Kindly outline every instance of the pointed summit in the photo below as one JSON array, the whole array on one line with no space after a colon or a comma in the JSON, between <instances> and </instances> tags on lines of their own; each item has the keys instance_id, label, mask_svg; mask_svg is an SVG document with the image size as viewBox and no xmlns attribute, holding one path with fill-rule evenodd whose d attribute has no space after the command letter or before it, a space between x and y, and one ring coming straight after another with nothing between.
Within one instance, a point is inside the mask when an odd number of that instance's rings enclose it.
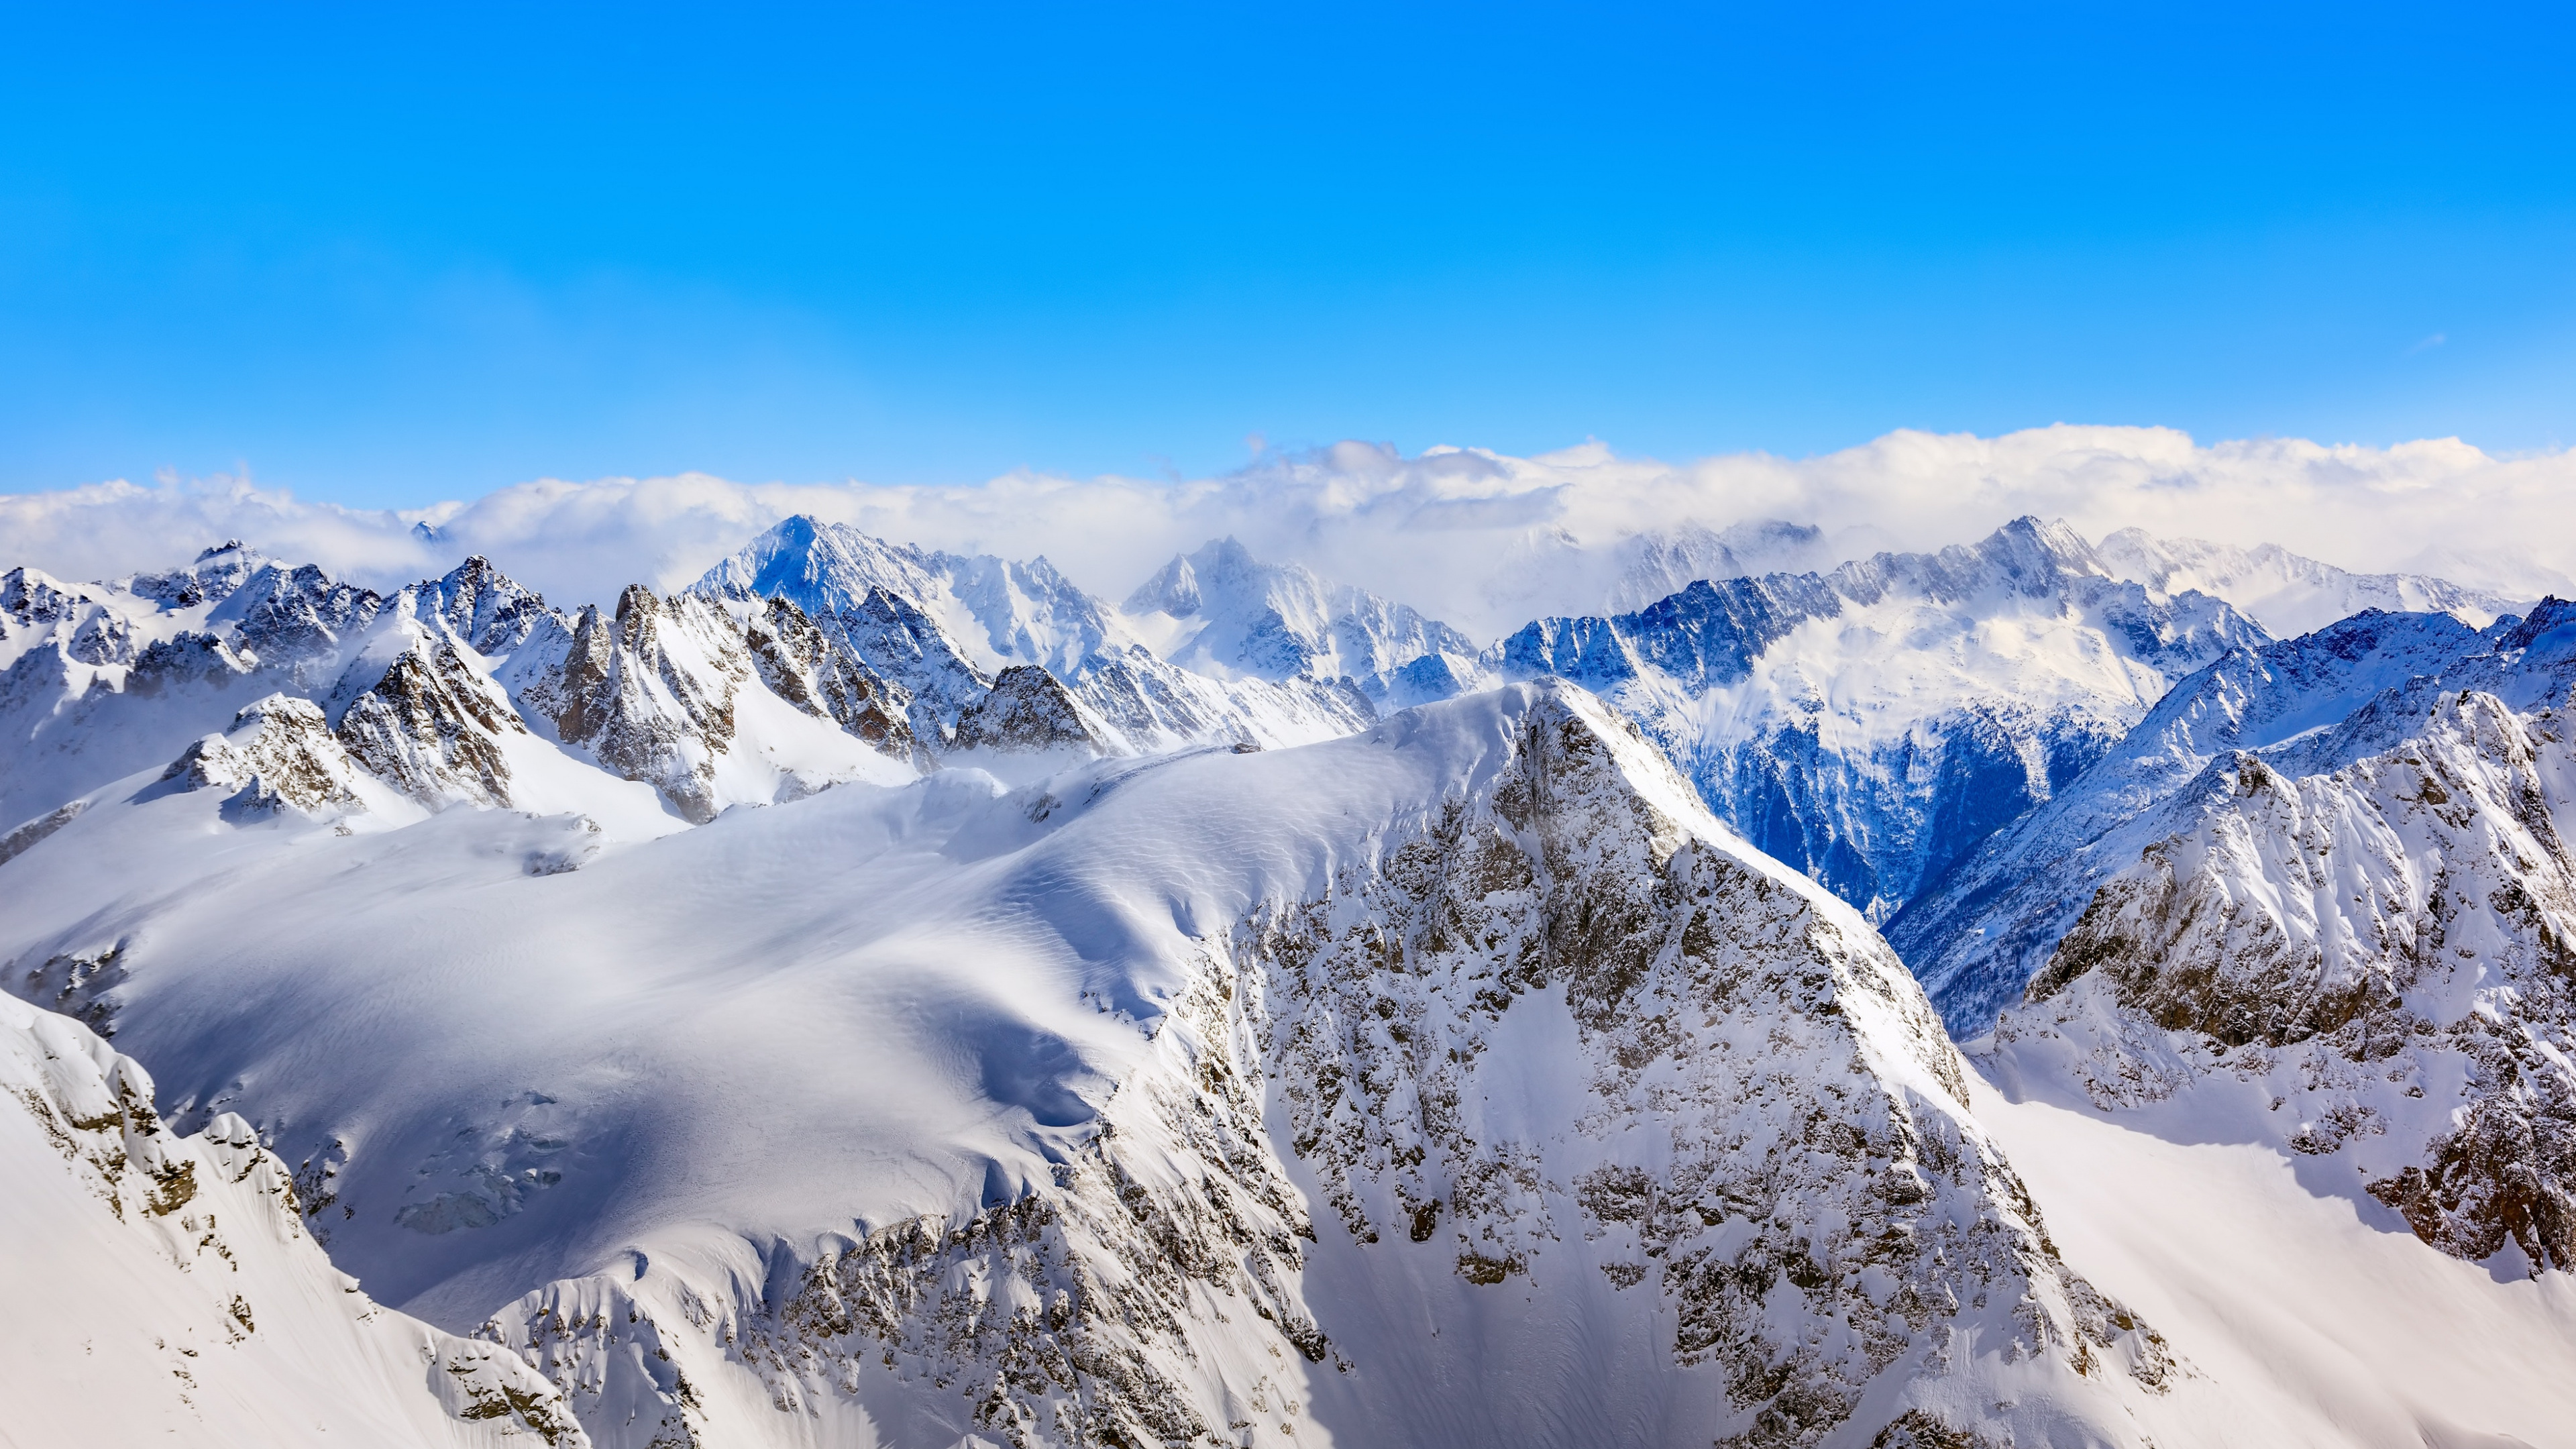
<instances>
[{"instance_id":1,"label":"pointed summit","mask_svg":"<svg viewBox=\"0 0 2576 1449\"><path fill-rule=\"evenodd\" d=\"M1264 564L1231 535L1175 558L1127 599L1125 611L1138 619L1140 632L1161 641L1158 653L1183 667L1224 678L1246 676L1273 681L1349 678L1373 701L1401 706L1447 695L1415 693L1427 681L1461 681L1477 677L1474 645L1457 631L1412 609L1354 587L1329 583L1298 564ZM1435 657L1446 661L1436 669L1422 664Z\"/></svg>"},{"instance_id":2,"label":"pointed summit","mask_svg":"<svg viewBox=\"0 0 2576 1449\"><path fill-rule=\"evenodd\" d=\"M919 605L939 591L927 557L916 549L887 542L848 525L830 523L800 513L777 524L704 575L693 591L738 599L787 598L809 614L857 612L871 588L883 588Z\"/></svg>"}]
</instances>

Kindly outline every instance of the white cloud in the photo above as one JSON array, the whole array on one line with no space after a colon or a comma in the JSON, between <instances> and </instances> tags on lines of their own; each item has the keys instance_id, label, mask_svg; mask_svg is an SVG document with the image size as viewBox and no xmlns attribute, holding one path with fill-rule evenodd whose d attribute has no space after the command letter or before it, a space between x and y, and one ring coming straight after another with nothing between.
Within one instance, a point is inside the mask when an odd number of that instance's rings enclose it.
<instances>
[{"instance_id":1,"label":"white cloud","mask_svg":"<svg viewBox=\"0 0 2576 1449\"><path fill-rule=\"evenodd\" d=\"M2124 525L2239 544L2273 541L2357 570L2426 569L2475 585L2525 593L2566 587L2576 567L2576 454L2495 458L2454 439L2373 448L2270 439L2201 445L2170 429L2060 426L1991 437L1898 432L1842 452L1801 460L1742 453L1677 464L1620 456L1597 442L1527 459L1445 446L1410 455L1350 441L1301 454L1266 453L1235 474L1181 482L1017 474L962 487L742 484L706 476L518 484L471 501L404 512L370 512L312 503L235 478L142 487L122 482L0 498L0 558L82 578L166 565L228 535L382 586L441 570L472 550L564 602L606 601L627 581L679 586L767 525L800 510L931 547L1049 557L1089 589L1118 598L1173 553L1230 532L1258 551L1404 599L1487 637L1536 613L1597 608L1610 583L1609 544L1660 525L1782 519L1823 528L1832 557L1971 541L2020 513L2064 518L2092 538ZM435 540L412 532L423 519L440 526Z\"/></svg>"}]
</instances>

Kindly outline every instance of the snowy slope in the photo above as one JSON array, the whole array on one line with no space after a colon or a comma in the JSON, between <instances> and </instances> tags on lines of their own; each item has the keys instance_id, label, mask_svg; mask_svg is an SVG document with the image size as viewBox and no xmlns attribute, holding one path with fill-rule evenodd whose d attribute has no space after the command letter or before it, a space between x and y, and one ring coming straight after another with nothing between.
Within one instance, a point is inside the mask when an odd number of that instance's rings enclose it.
<instances>
[{"instance_id":1,"label":"snowy slope","mask_svg":"<svg viewBox=\"0 0 2576 1449\"><path fill-rule=\"evenodd\" d=\"M2021 1007L2005 1014L1995 1036L2009 1080L2079 1090L2097 1104L2212 1122L2322 1161L2317 1175L2345 1193L2366 1192L2436 1247L2516 1273L2576 1269L2576 953L2576 864L2564 832L2576 824L2576 761L2569 760L2568 721L2556 708L2518 717L2491 694L2444 694L2412 740L2329 773L2290 778L2247 756L2235 765L2236 799L2210 803L2198 828L2158 843L2099 891Z\"/></svg>"},{"instance_id":2,"label":"snowy slope","mask_svg":"<svg viewBox=\"0 0 2576 1449\"><path fill-rule=\"evenodd\" d=\"M1983 856L1955 910L1910 934L1930 948L1916 966L1963 1031L2004 1005L1986 1050L1989 1075L2016 1097L2087 1107L2174 1142L2257 1142L2296 1162L2299 1181L2378 1231L2402 1231L2507 1278L2576 1268L2576 819L2576 767L2566 706L2576 678L2576 608L2547 599L2528 618L2475 635L2445 615L2366 615L2301 639L2230 657L2179 689L2117 757Z\"/></svg>"},{"instance_id":3,"label":"snowy slope","mask_svg":"<svg viewBox=\"0 0 2576 1449\"><path fill-rule=\"evenodd\" d=\"M2228 601L2279 637L2307 633L2367 610L2400 613L2438 612L2451 614L2474 628L2485 628L2501 615L2526 613L2532 601L2467 588L2424 574L2358 574L2267 543L2250 549L2193 539L2158 539L2135 527L2106 536L2096 550L2113 574L2171 594L2192 590Z\"/></svg>"},{"instance_id":4,"label":"snowy slope","mask_svg":"<svg viewBox=\"0 0 2576 1449\"><path fill-rule=\"evenodd\" d=\"M955 770L898 789L852 786L648 841L587 842L581 821L465 807L354 834L323 786L244 812L237 785L132 777L0 867L0 956L10 981L78 982L122 1048L160 1063L165 1109L184 1122L239 1111L295 1170L317 1235L379 1295L522 1352L560 1382L596 1442L761 1444L1142 1441L1247 1444L1944 1443L1942 1425L2128 1445L2197 1402L2171 1346L2052 1257L2038 1210L1965 1107L1962 1068L1913 981L1860 917L1720 827L1655 752L1582 693L1555 685L1425 706L1355 738L1295 750L1098 761L1013 792Z\"/></svg>"},{"instance_id":5,"label":"snowy slope","mask_svg":"<svg viewBox=\"0 0 2576 1449\"><path fill-rule=\"evenodd\" d=\"M2446 614L2365 614L2299 638L2232 650L2175 686L2121 743L2041 807L1989 839L1926 895L1888 922L1888 934L1963 1039L1983 1034L1998 1008L2020 997L2106 876L2134 862L2145 845L2182 827L2200 798L2229 789L2212 764L2236 751L2261 750L2332 727L2383 693L2420 676L2436 676L2487 650L2490 642Z\"/></svg>"},{"instance_id":6,"label":"snowy slope","mask_svg":"<svg viewBox=\"0 0 2576 1449\"><path fill-rule=\"evenodd\" d=\"M1766 852L1801 869L1879 920L1901 909L1986 838L2075 778L2144 715L2170 684L2235 644L2263 642L2262 631L2226 604L2199 594L2167 595L2112 578L2084 541L2064 526L2023 518L1976 546L1927 555L1882 555L1822 573L1703 582L1632 615L1534 622L1496 647L1491 659L1507 677L1563 676L1601 693L1673 755L1714 810Z\"/></svg>"},{"instance_id":7,"label":"snowy slope","mask_svg":"<svg viewBox=\"0 0 2576 1449\"><path fill-rule=\"evenodd\" d=\"M2225 1408L2194 1435L2175 1435L2169 1443L2403 1449L2564 1445L2576 1420L2576 1276L2499 1280L2482 1267L2432 1252L2367 1200L2312 1189L2314 1159L2222 1132L2150 1131L2127 1115L2033 1099L2016 1103L1979 1081L1974 1106L2048 1208L2051 1233L2067 1260L2169 1334L2222 1394ZM2187 1399L2204 1384L2186 1381L2176 1396Z\"/></svg>"},{"instance_id":8,"label":"snowy slope","mask_svg":"<svg viewBox=\"0 0 2576 1449\"><path fill-rule=\"evenodd\" d=\"M259 1449L287 1445L587 1446L556 1387L498 1346L462 1339L375 1304L331 1264L304 1228L288 1175L240 1117L221 1114L196 1136L177 1136L156 1118L152 1078L78 1023L0 996L0 1084L13 1100L0 1108L0 1287L12 1309L0 1318L0 1444L15 1446L186 1444Z\"/></svg>"},{"instance_id":9,"label":"snowy slope","mask_svg":"<svg viewBox=\"0 0 2576 1449\"><path fill-rule=\"evenodd\" d=\"M95 585L0 577L0 801L0 986L42 1007L16 1068L50 1054L144 1082L73 1019L154 1067L171 1128L74 1127L66 1188L0 1204L96 1279L81 1322L193 1346L238 1318L191 1293L222 1251L169 1236L176 1161L252 1167L215 1240L265 1284L230 1359L70 1361L62 1336L29 1342L45 1414L81 1412L52 1379L127 1394L139 1433L198 1421L208 1442L295 1442L317 1379L356 1385L315 1421L380 1442L470 1442L568 1410L599 1445L1228 1444L1766 1445L2544 1443L2566 1413L2576 1241L2576 836L2575 612L2553 600L2481 634L2446 614L2367 615L2279 644L2220 602L2121 580L2065 530L2024 520L1977 547L1694 587L1630 616L1533 624L1484 663L1596 682L1611 701L1547 680L1367 720L1368 694L1316 676L1395 657L1440 627L1213 545L1162 576L1147 629L1034 564L927 554L797 520L676 597L629 588L613 608L558 612L484 561L381 597L229 546L176 573ZM67 1227L123 1153L127 1214ZM345 1293L316 1245L439 1331ZM1638 566L1681 568L1728 541L1675 536ZM1883 915L1916 974L1813 875ZM1711 799L1783 844L1785 867L1710 814ZM267 1213L280 1267L242 1250L237 1223ZM1244 664L1267 616L1278 620L1277 681ZM1966 1069L1933 1007L1967 1033L2006 1017ZM59 1090L32 1123L101 1118Z\"/></svg>"},{"instance_id":10,"label":"snowy slope","mask_svg":"<svg viewBox=\"0 0 2576 1449\"><path fill-rule=\"evenodd\" d=\"M1466 692L1479 680L1478 647L1458 631L1406 607L1348 585L1330 585L1302 566L1263 564L1231 537L1175 558L1124 602L1123 617L1162 657L1197 672L1225 679L1243 675L1274 681L1350 679L1379 706L1396 708Z\"/></svg>"}]
</instances>

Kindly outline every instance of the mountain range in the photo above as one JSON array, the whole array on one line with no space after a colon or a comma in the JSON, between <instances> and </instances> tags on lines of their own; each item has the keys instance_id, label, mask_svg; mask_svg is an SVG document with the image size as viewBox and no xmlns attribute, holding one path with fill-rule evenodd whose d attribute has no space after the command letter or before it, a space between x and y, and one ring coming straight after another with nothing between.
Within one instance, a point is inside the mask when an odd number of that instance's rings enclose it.
<instances>
[{"instance_id":1,"label":"mountain range","mask_svg":"<svg viewBox=\"0 0 2576 1449\"><path fill-rule=\"evenodd\" d=\"M384 594L226 542L178 570L79 584L16 568L0 591L0 1069L24 1110L6 1130L10 1287L8 1441L677 1445L2544 1445L2576 1414L2576 744L2576 610L2247 550L2018 520L1978 544L1748 576L1732 565L1813 554L1812 529L1675 530L1638 540L1603 614L1541 619L1484 644L1400 604L1216 539L1109 604L1047 564L927 551L795 517L680 589L560 609L482 559Z\"/></svg>"}]
</instances>

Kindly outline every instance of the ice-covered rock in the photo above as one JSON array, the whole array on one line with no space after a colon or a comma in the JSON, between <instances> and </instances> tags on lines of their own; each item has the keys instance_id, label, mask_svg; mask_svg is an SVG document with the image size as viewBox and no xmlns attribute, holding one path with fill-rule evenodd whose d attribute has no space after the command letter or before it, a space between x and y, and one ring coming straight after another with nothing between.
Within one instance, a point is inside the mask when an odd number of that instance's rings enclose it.
<instances>
[{"instance_id":1,"label":"ice-covered rock","mask_svg":"<svg viewBox=\"0 0 2576 1449\"><path fill-rule=\"evenodd\" d=\"M444 577L411 586L416 617L442 622L451 635L486 657L506 655L524 642L554 613L537 593L511 579L481 555L473 555Z\"/></svg>"},{"instance_id":2,"label":"ice-covered rock","mask_svg":"<svg viewBox=\"0 0 2576 1449\"><path fill-rule=\"evenodd\" d=\"M2096 846L2110 870L2097 889L2064 892L2085 903L1994 1032L1997 1070L2013 1085L2276 1143L2286 1151L2351 1167L2325 1179L2395 1209L2423 1240L2465 1258L2508 1256L2532 1271L2576 1268L2576 868L2576 766L2566 705L2576 674L2576 611L2550 599L2525 622L2501 624L2446 664L2377 692L2335 723L2213 757L2179 792ZM2355 636L2466 633L2443 616L2369 616L2293 643L2355 642ZM2070 871L2041 859L2022 866L2068 886ZM2305 703L2332 708L2332 691L2310 690Z\"/></svg>"},{"instance_id":3,"label":"ice-covered rock","mask_svg":"<svg viewBox=\"0 0 2576 1449\"><path fill-rule=\"evenodd\" d=\"M224 601L270 561L239 539L229 539L204 549L185 567L157 573L137 573L121 583L126 592L175 610L187 610Z\"/></svg>"},{"instance_id":4,"label":"ice-covered rock","mask_svg":"<svg viewBox=\"0 0 2576 1449\"><path fill-rule=\"evenodd\" d=\"M1043 558L1022 562L930 552L880 540L853 528L800 516L777 525L696 582L691 592L737 603L783 596L840 639L870 667L914 695L914 734L935 753L1000 672L1016 664L1041 666L1067 687L1101 721L1116 752L1140 754L1199 744L1248 740L1274 746L1350 734L1376 717L1372 703L1358 687L1336 678L1211 677L1166 661L1118 612L1081 590Z\"/></svg>"},{"instance_id":5,"label":"ice-covered rock","mask_svg":"<svg viewBox=\"0 0 2576 1449\"><path fill-rule=\"evenodd\" d=\"M718 601L694 593L661 597L639 584L623 591L612 616L587 607L569 628L548 619L510 657L500 676L524 712L543 717L555 739L624 778L652 785L685 820L704 824L729 804L792 798L848 778L890 782L913 774L907 755L883 753L830 715L809 713L761 683L747 637Z\"/></svg>"}]
</instances>

